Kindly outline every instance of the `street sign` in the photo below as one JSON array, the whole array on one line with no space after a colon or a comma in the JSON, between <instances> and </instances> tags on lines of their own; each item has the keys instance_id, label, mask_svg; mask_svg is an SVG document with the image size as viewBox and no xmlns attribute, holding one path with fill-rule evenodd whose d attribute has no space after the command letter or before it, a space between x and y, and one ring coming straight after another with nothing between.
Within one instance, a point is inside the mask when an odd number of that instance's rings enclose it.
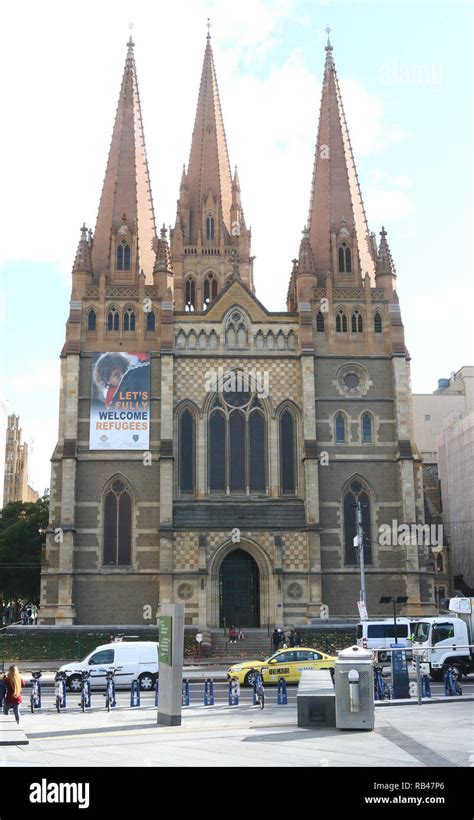
<instances>
[{"instance_id":1,"label":"street sign","mask_svg":"<svg viewBox=\"0 0 474 820\"><path fill-rule=\"evenodd\" d=\"M368 615L366 605L364 601L358 601L357 604L359 612L360 619L363 620L368 620Z\"/></svg>"},{"instance_id":2,"label":"street sign","mask_svg":"<svg viewBox=\"0 0 474 820\"><path fill-rule=\"evenodd\" d=\"M159 621L159 661L169 666L172 666L172 616L160 616Z\"/></svg>"},{"instance_id":3,"label":"street sign","mask_svg":"<svg viewBox=\"0 0 474 820\"><path fill-rule=\"evenodd\" d=\"M196 634L196 640L198 643L199 644L201 643L203 639L203 635L201 633L197 633L199 634Z\"/></svg>"}]
</instances>

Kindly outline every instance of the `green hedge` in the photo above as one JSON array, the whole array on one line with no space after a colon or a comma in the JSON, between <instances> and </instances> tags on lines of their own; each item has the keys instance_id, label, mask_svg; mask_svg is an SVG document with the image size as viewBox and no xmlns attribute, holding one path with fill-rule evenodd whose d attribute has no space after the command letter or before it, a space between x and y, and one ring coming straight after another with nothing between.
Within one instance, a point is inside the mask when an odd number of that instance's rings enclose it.
<instances>
[{"instance_id":1,"label":"green hedge","mask_svg":"<svg viewBox=\"0 0 474 820\"><path fill-rule=\"evenodd\" d=\"M0 639L0 656L3 662L29 660L33 661L48 660L61 660L66 662L73 660L81 660L98 645L109 642L110 635L102 633L88 633L77 635L61 633L42 635L32 633L31 635L3 635Z\"/></svg>"},{"instance_id":2,"label":"green hedge","mask_svg":"<svg viewBox=\"0 0 474 820\"><path fill-rule=\"evenodd\" d=\"M356 634L355 630L319 631L308 631L304 630L301 634L301 643L309 647L313 647L324 652L330 652L332 647L339 651L356 643Z\"/></svg>"}]
</instances>

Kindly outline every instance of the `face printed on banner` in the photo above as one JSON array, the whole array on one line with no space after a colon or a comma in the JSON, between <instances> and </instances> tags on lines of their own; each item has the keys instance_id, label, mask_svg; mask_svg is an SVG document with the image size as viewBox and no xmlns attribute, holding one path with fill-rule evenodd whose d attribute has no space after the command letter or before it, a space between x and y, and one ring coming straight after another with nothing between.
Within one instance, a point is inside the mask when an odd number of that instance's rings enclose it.
<instances>
[{"instance_id":1,"label":"face printed on banner","mask_svg":"<svg viewBox=\"0 0 474 820\"><path fill-rule=\"evenodd\" d=\"M119 353L92 353L92 374L89 446L91 450L149 450L150 399L150 379L151 359L149 354Z\"/></svg>"}]
</instances>

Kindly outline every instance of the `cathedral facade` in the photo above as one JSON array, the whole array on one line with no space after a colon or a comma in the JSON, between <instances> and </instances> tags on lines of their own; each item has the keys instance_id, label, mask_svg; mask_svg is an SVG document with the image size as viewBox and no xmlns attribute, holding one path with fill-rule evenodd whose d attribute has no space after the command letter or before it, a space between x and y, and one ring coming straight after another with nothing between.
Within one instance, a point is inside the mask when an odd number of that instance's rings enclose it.
<instances>
[{"instance_id":1,"label":"cathedral facade","mask_svg":"<svg viewBox=\"0 0 474 820\"><path fill-rule=\"evenodd\" d=\"M368 615L389 615L379 603L380 595L408 595L407 613L422 613L433 601L433 578L427 557L416 544L385 543L378 535L381 525L423 523L421 464L413 439L409 362L396 287L396 273L384 228L378 240L368 229L345 119L331 44L327 44L309 215L290 276L286 311L269 312L255 295L250 231L246 225L237 170L231 173L211 42L208 35L188 167L183 168L175 224L169 235L156 229L147 163L133 45L130 40L95 232L83 228L73 268L70 311L62 354L59 436L52 460L50 525L42 570L41 623L141 624L165 602L185 603L185 623L211 629L226 626L258 627L309 623L316 618L356 616L360 590L360 550L353 539L362 530Z\"/></svg>"}]
</instances>

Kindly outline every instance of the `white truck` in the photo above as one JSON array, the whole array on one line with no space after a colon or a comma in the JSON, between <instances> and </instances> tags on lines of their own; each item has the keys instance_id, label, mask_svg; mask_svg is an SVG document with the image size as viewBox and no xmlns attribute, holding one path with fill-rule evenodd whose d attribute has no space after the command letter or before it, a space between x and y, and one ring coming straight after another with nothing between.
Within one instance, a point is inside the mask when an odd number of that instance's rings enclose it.
<instances>
[{"instance_id":1,"label":"white truck","mask_svg":"<svg viewBox=\"0 0 474 820\"><path fill-rule=\"evenodd\" d=\"M474 672L474 598L458 597L449 599L448 613L440 616L420 619L416 625L412 638L413 646L412 660L414 665L418 654L421 663L428 664L431 677L435 680L441 680L447 668L451 666L456 667L460 676Z\"/></svg>"}]
</instances>

